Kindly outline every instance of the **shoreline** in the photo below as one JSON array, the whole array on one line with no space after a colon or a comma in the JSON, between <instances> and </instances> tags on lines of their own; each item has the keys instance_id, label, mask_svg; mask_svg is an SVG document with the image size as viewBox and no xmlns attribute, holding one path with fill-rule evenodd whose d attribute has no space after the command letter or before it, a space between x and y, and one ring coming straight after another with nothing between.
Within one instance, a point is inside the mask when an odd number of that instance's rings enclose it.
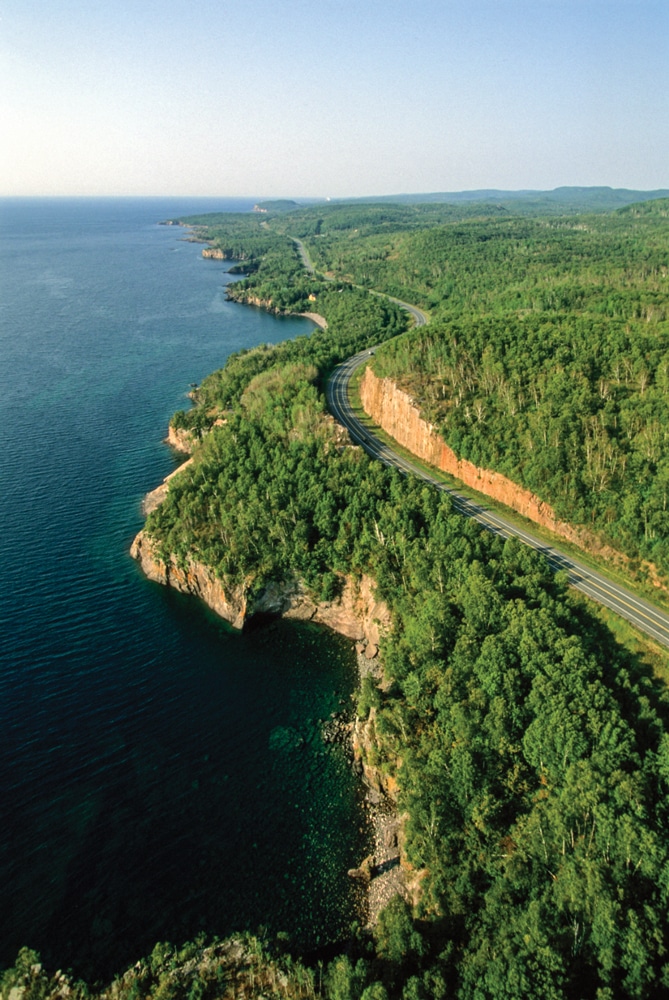
<instances>
[{"instance_id":1,"label":"shoreline","mask_svg":"<svg viewBox=\"0 0 669 1000\"><path fill-rule=\"evenodd\" d=\"M365 927L370 930L377 923L381 910L397 895L411 903L411 891L407 872L402 859L402 833L403 819L398 810L396 801L389 789L383 790L383 778L380 772L363 763L366 722L356 717L351 728L351 745L354 757L354 767L357 771L364 791L363 805L372 836L372 853L363 860L358 868L349 871L349 876L362 881L365 885L366 906ZM370 676L378 683L383 679L382 668L377 658L369 659L358 646L356 653L358 672L358 689L365 677Z\"/></svg>"},{"instance_id":2,"label":"shoreline","mask_svg":"<svg viewBox=\"0 0 669 1000\"><path fill-rule=\"evenodd\" d=\"M367 577L357 583L348 580L341 597L333 602L313 603L299 585L287 588L269 585L250 614L244 593L232 591L226 594L221 583L208 568L193 561L185 570L163 562L152 549L151 541L142 528L132 543L130 554L138 563L147 578L199 598L212 610L240 631L252 614L273 614L290 619L315 622L325 625L355 643L357 678L353 698L357 696L364 676L372 676L377 683L383 678L383 670L378 658L381 629L389 626L389 612L383 602L377 602L373 594L374 581ZM401 857L401 833L402 821L393 798L384 788L381 773L365 763L364 739L360 738L366 723L355 716L347 726L347 741L353 769L361 783L362 817L370 832L372 853L360 861L360 868L350 870L348 875L362 879L365 889L361 920L368 929L375 925L381 911L396 894L410 901L411 895ZM145 517L165 500L171 481L195 460L191 456L168 475L160 485L147 493L141 503Z\"/></svg>"},{"instance_id":3,"label":"shoreline","mask_svg":"<svg viewBox=\"0 0 669 1000\"><path fill-rule=\"evenodd\" d=\"M145 494L141 503L141 510L145 517L158 507L166 497L169 487L170 482L176 475L180 473L194 461L191 456L165 477L161 484Z\"/></svg>"},{"instance_id":4,"label":"shoreline","mask_svg":"<svg viewBox=\"0 0 669 1000\"><path fill-rule=\"evenodd\" d=\"M347 578L340 598L333 602L312 602L300 582L288 588L270 584L254 607L249 610L244 593L225 595L222 585L204 565L189 578L188 573L180 575L163 562L164 572L152 553L142 552L149 540L142 529L134 539L130 552L149 578L198 597L234 627L239 629L255 613L268 613L298 620L311 620L325 625L355 642L357 679L353 696L356 701L364 676L371 676L379 686L383 678L383 669L378 658L381 632L391 626L388 607L373 596L375 582L368 577L356 582ZM360 782L362 817L370 833L372 854L360 862L367 874L361 917L365 927L372 928L378 920L381 910L398 894L411 902L411 893L401 851L403 818L399 814L394 796L383 788L384 778L379 770L365 763L365 752L359 741L359 727L366 724L355 715L348 728L347 740L353 768ZM171 480L193 462L192 445L174 432L170 424L165 443L190 456L168 475L159 486L145 495L141 510L146 516L166 499ZM328 329L327 319L318 313L309 311L297 313L286 311L285 315L301 316L310 320L323 331ZM242 305L252 305L280 314L268 301L228 298ZM210 244L201 251L204 258L227 259Z\"/></svg>"},{"instance_id":5,"label":"shoreline","mask_svg":"<svg viewBox=\"0 0 669 1000\"><path fill-rule=\"evenodd\" d=\"M360 833L366 832L366 846L369 853L361 859L358 866L347 870L361 928L370 931L374 928L383 909L398 894L410 905L413 901L408 867L402 856L403 830L404 816L400 814L394 795L383 790L384 778L380 771L363 761L364 742L361 738L367 723L354 713L352 718L343 713L324 726L325 742L340 744L358 784ZM354 701L364 676L372 676L378 679L381 673L376 660L370 660L362 653L356 650L357 681L352 697Z\"/></svg>"},{"instance_id":6,"label":"shoreline","mask_svg":"<svg viewBox=\"0 0 669 1000\"><path fill-rule=\"evenodd\" d=\"M310 319L319 327L324 330L328 330L328 324L326 319L318 313L312 312L303 312L299 313L286 313L286 315L295 315Z\"/></svg>"}]
</instances>

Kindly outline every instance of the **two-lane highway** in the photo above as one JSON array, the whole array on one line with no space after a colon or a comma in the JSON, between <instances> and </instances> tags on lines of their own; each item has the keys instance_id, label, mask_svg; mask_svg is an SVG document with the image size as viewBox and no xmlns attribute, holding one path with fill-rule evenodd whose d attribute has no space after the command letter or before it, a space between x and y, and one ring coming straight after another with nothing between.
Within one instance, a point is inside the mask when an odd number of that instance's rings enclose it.
<instances>
[{"instance_id":1,"label":"two-lane highway","mask_svg":"<svg viewBox=\"0 0 669 1000\"><path fill-rule=\"evenodd\" d=\"M336 368L330 378L327 388L327 400L332 413L347 429L353 440L373 456L390 466L394 466L405 473L415 475L432 484L450 496L454 509L465 515L473 518L490 530L504 537L517 537L526 544L542 552L553 568L565 571L574 587L627 620L638 629L663 645L669 647L669 615L556 548L549 545L525 529L520 529L497 513L478 504L448 487L425 471L404 458L383 442L356 417L349 400L349 381L356 369L370 360L373 351L366 350L349 359ZM422 311L394 299L415 317L417 325L423 325L427 320Z\"/></svg>"}]
</instances>

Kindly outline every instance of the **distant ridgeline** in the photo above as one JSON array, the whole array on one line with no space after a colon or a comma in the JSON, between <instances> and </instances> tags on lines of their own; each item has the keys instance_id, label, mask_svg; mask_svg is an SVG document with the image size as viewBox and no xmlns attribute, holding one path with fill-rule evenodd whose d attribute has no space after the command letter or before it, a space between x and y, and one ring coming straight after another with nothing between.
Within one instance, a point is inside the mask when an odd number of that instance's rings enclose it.
<instances>
[{"instance_id":1,"label":"distant ridgeline","mask_svg":"<svg viewBox=\"0 0 669 1000\"><path fill-rule=\"evenodd\" d=\"M626 189L615 189L607 186L593 187L566 186L550 190L517 190L484 189L456 192L437 192L429 194L412 194L377 196L353 199L302 199L298 202L290 200L263 201L254 207L254 211L275 212L290 211L313 204L390 204L417 205L446 203L460 205L468 203L478 203L502 205L517 214L549 214L608 212L631 204L669 197L669 189L660 189L653 191L642 191Z\"/></svg>"},{"instance_id":2,"label":"distant ridgeline","mask_svg":"<svg viewBox=\"0 0 669 1000\"><path fill-rule=\"evenodd\" d=\"M609 187L587 187L565 186L550 191L528 190L513 191L494 189L487 189L458 192L445 192L430 194L390 196L379 196L360 200L367 202L389 202L405 204L436 203L444 202L458 204L469 202L479 202L507 205L511 211L522 213L528 212L534 214L542 213L590 212L609 211L634 203L669 197L669 189L650 191L640 191L625 189L613 189Z\"/></svg>"},{"instance_id":3,"label":"distant ridgeline","mask_svg":"<svg viewBox=\"0 0 669 1000\"><path fill-rule=\"evenodd\" d=\"M253 274L228 288L231 297L274 309L319 312L329 325L311 336L238 354L198 387L195 407L173 421L193 441L194 461L171 481L167 498L147 519L146 532L164 560L204 562L228 588L243 588L251 598L269 585L298 581L318 600L335 600L345 578L371 577L392 615L392 628L381 640L382 683L362 682L356 714L367 735L364 763L396 791L403 825L401 861L414 893L391 902L372 931L353 931L340 956L308 967L281 954L277 943L241 938L212 947L198 942L179 952L161 944L106 994L139 998L263 996L417 1000L610 1000L658 997L669 988L669 694L660 675L666 660L626 649L535 552L485 532L453 511L446 496L374 461L348 443L326 412L322 384L332 365L358 350L396 336L373 359L378 371L405 384L459 453L499 468L560 506L562 516L593 526L618 544L669 569L666 516L669 357L667 297L669 201L660 200L608 213L534 217L483 203L313 205L292 210L183 220L228 256L253 263ZM27 951L2 980L3 997L64 995ZM430 326L408 332L404 313L366 288L383 291L431 310ZM306 272L293 240L304 243L317 272Z\"/></svg>"}]
</instances>

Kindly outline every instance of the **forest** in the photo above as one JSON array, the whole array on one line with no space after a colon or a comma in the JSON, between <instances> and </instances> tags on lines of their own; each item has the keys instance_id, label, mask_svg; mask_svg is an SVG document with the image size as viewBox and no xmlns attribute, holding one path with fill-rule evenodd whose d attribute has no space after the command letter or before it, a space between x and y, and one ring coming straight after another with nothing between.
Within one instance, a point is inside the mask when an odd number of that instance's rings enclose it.
<instances>
[{"instance_id":1,"label":"forest","mask_svg":"<svg viewBox=\"0 0 669 1000\"><path fill-rule=\"evenodd\" d=\"M305 274L287 231L304 241L319 274L396 296L430 311L430 326L391 341L375 356L373 368L406 388L458 457L504 474L551 505L559 518L592 531L598 547L609 545L637 563L650 562L666 579L669 575L667 489L669 482L669 199L659 199L609 212L538 217L514 216L498 205L340 205L311 207L283 215L264 225L286 242L281 288L269 257L252 278L257 296L287 309L290 295L319 296L316 277ZM232 295L241 300L249 294L247 282L234 287Z\"/></svg>"},{"instance_id":2,"label":"forest","mask_svg":"<svg viewBox=\"0 0 669 1000\"><path fill-rule=\"evenodd\" d=\"M168 554L193 555L215 568L222 579L260 589L271 580L302 579L320 599L332 599L344 575L370 573L392 612L394 628L381 647L386 681L382 691L366 683L357 711L371 720L377 737L373 764L398 777L401 809L407 811L405 854L410 866L426 873L420 903L411 921L405 908L392 916L404 926L400 945L378 945L372 958L361 950L358 993L352 969L348 996L362 996L374 977L390 997L648 996L668 972L663 956L667 932L666 780L669 775L666 691L576 602L540 556L511 541L504 543L452 512L446 497L367 458L358 448L340 447L340 435L325 410L314 365L294 363L253 376L228 412L228 423L205 436L197 458L146 525Z\"/></svg>"},{"instance_id":3,"label":"forest","mask_svg":"<svg viewBox=\"0 0 669 1000\"><path fill-rule=\"evenodd\" d=\"M162 945L106 987L88 987L42 969L37 955L25 949L0 980L3 1000L46 1000L57 996L133 998L311 997L326 1000L608 1000L658 997L669 991L669 693L642 655L625 647L538 553L491 535L453 510L446 495L374 461L351 443L327 412L323 385L334 364L358 350L387 341L373 359L378 371L405 383L460 454L489 463L527 483L577 523L593 524L626 549L668 561L666 511L667 345L667 203L659 201L610 213L533 218L493 206L313 206L288 212L189 220L195 234L248 265L248 277L230 287L231 297L274 309L319 312L329 325L307 337L234 355L195 390L195 407L173 418L195 441L194 462L172 481L167 497L145 524L165 558L195 558L209 565L226 585L242 585L251 597L271 582L301 581L318 600L333 600L346 578L372 577L394 623L380 646L384 680L361 683L356 713L373 737L366 763L396 781L403 824L402 861L421 889L413 905L396 896L371 930L353 926L349 939L315 962L291 953L290 942L243 936L220 942ZM431 324L412 331L399 307L367 289L389 292L431 310ZM304 241L317 272L306 273L293 241Z\"/></svg>"},{"instance_id":4,"label":"forest","mask_svg":"<svg viewBox=\"0 0 669 1000\"><path fill-rule=\"evenodd\" d=\"M460 235L437 230L422 234L404 248L408 260L443 253L442 273L413 280L417 297L430 305L443 289L431 326L390 344L374 358L376 374L390 376L407 388L459 457L501 472L547 501L563 520L595 530L599 539L632 558L648 560L669 576L669 524L667 508L669 409L669 299L669 202L657 202L554 230L540 240L536 230L519 238L518 227L493 227L481 248L476 232ZM448 295L446 269L452 271L453 291Z\"/></svg>"},{"instance_id":5,"label":"forest","mask_svg":"<svg viewBox=\"0 0 669 1000\"><path fill-rule=\"evenodd\" d=\"M202 953L227 955L231 945L200 942L178 949L163 945L110 988L114 997L254 996L255 982L264 982L263 995L381 1000L386 998L649 997L669 981L667 956L669 869L667 837L669 776L669 696L641 660L617 645L605 627L569 592L539 554L493 536L452 511L447 496L370 460L360 449L342 445L341 435L326 411L315 365L305 360L264 369L228 395L227 422L205 434L193 465L176 478L166 501L150 517L146 528L169 553L203 559L226 581L247 581L250 588L296 575L322 598L333 597L344 575L371 574L392 611L393 629L381 644L385 681L380 689L368 681L361 688L357 712L376 733L369 763L398 780L406 863L421 876L421 899L413 912L399 897L386 909L373 933L353 933L342 954L314 969L270 942L244 945L244 963L205 965ZM26 952L3 978L3 998L18 983L30 985L29 997L51 997L55 983Z\"/></svg>"}]
</instances>

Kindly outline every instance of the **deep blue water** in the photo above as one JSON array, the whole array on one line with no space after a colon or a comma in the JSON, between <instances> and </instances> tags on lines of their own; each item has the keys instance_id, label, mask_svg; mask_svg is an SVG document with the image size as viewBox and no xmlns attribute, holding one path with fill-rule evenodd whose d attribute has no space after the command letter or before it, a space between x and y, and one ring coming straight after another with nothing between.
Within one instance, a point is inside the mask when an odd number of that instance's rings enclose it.
<instances>
[{"instance_id":1,"label":"deep blue water","mask_svg":"<svg viewBox=\"0 0 669 1000\"><path fill-rule=\"evenodd\" d=\"M318 628L280 623L242 635L234 633L200 604L145 580L126 552L141 523L140 498L169 472L177 461L162 442L171 413L184 406L188 386L221 365L231 351L308 332L313 324L303 319L281 319L225 301L226 263L202 260L200 246L184 241L184 230L156 225L160 220L189 212L250 209L251 201L154 199L0 200L0 853L0 965L11 963L22 944L38 949L46 963L102 978L131 964L161 939L180 943L200 932L222 935L244 927L286 931L307 949L344 933L353 914L346 869L359 862L361 845L356 784L340 753L322 744L319 721L349 700L354 678L351 645Z\"/></svg>"}]
</instances>

